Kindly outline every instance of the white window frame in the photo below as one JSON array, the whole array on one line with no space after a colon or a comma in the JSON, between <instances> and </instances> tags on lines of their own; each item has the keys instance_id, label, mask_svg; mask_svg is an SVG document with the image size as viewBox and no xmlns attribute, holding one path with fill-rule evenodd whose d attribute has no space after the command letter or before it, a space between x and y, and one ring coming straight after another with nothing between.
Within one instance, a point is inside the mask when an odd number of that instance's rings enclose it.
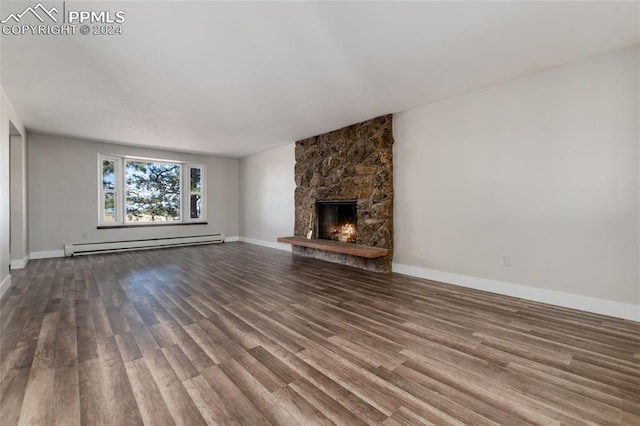
<instances>
[{"instance_id":1,"label":"white window frame","mask_svg":"<svg viewBox=\"0 0 640 426\"><path fill-rule=\"evenodd\" d=\"M186 183L186 187L181 190L183 195L182 212L182 217L185 222L201 222L206 215L206 196L205 192L206 172L204 164L185 163L183 169L183 182ZM190 198L192 194L200 194L201 198L201 218L191 218L190 211ZM196 168L201 170L201 185L200 192L191 192L191 170Z\"/></svg>"},{"instance_id":2,"label":"white window frame","mask_svg":"<svg viewBox=\"0 0 640 426\"><path fill-rule=\"evenodd\" d=\"M99 154L98 159L98 223L102 226L111 226L122 225L124 218L122 212L123 207L124 195L122 190L123 186L122 158L117 156ZM114 161L114 190L105 190L103 186L103 161ZM104 222L104 207L105 193L107 192L111 192L115 194L114 200L115 206L115 216L116 220L112 222Z\"/></svg>"},{"instance_id":3,"label":"white window frame","mask_svg":"<svg viewBox=\"0 0 640 426\"><path fill-rule=\"evenodd\" d=\"M98 153L98 226L107 228L111 226L116 227L164 226L177 225L188 223L206 223L206 166L202 164L165 159ZM181 217L179 221L163 222L126 222L126 175L125 165L126 161L135 161L179 164L181 168L180 179L180 211ZM190 215L190 197L191 193L190 180L190 172L191 168L201 168L201 217L192 219ZM104 193L115 192L115 210L116 222L104 222ZM114 190L103 190L103 164L105 160L115 162L114 171L115 175L114 184Z\"/></svg>"}]
</instances>

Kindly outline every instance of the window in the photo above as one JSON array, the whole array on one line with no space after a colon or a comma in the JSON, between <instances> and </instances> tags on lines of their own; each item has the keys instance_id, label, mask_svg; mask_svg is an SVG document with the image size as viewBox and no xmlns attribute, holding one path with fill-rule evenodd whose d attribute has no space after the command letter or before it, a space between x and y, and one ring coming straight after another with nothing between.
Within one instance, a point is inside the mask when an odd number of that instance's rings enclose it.
<instances>
[{"instance_id":1,"label":"window","mask_svg":"<svg viewBox=\"0 0 640 426\"><path fill-rule=\"evenodd\" d=\"M181 222L180 199L181 164L173 163L154 162L135 160L125 160L125 180L126 214L125 223L142 222Z\"/></svg>"},{"instance_id":2,"label":"window","mask_svg":"<svg viewBox=\"0 0 640 426\"><path fill-rule=\"evenodd\" d=\"M202 180L203 170L202 166L188 166L188 173L190 185L189 192L189 219L200 219L202 216Z\"/></svg>"},{"instance_id":3,"label":"window","mask_svg":"<svg viewBox=\"0 0 640 426\"><path fill-rule=\"evenodd\" d=\"M118 192L115 188L121 186L116 182L118 181L117 177L119 174L119 160L111 157L104 157L101 161L101 167L102 171L101 178L101 198L100 222L104 224L117 224L122 219L118 213Z\"/></svg>"},{"instance_id":4,"label":"window","mask_svg":"<svg viewBox=\"0 0 640 426\"><path fill-rule=\"evenodd\" d=\"M100 192L99 223L103 226L116 225L129 225L194 222L201 222L205 221L204 177L205 171L203 165L191 164L166 160L160 160L125 157L99 154Z\"/></svg>"}]
</instances>

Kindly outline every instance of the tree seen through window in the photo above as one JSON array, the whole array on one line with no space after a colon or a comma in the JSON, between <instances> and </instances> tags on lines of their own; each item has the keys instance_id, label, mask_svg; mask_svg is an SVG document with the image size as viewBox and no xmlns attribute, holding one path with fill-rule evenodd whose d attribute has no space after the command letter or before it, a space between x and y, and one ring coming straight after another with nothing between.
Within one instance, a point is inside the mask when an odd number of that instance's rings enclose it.
<instances>
[{"instance_id":1,"label":"tree seen through window","mask_svg":"<svg viewBox=\"0 0 640 426\"><path fill-rule=\"evenodd\" d=\"M125 161L126 195L126 222L137 222L180 221L181 214L180 201L180 186L181 164L169 163L134 161Z\"/></svg>"}]
</instances>

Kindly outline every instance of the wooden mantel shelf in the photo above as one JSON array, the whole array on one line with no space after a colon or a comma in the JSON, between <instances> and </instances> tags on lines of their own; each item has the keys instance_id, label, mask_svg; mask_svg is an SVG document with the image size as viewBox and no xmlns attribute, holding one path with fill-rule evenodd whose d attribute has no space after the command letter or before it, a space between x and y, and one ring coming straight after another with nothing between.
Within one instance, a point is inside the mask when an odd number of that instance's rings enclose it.
<instances>
[{"instance_id":1,"label":"wooden mantel shelf","mask_svg":"<svg viewBox=\"0 0 640 426\"><path fill-rule=\"evenodd\" d=\"M302 237L290 236L292 237L278 237L277 242L286 243L294 245L323 250L367 258L379 258L391 254L391 250L387 249L342 242L330 240L318 239L309 239Z\"/></svg>"}]
</instances>

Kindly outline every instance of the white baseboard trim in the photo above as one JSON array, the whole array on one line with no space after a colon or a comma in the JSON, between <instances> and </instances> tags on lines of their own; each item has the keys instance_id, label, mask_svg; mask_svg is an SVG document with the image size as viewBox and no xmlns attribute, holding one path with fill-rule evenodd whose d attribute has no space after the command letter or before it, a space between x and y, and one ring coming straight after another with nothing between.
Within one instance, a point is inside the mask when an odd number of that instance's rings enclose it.
<instances>
[{"instance_id":1,"label":"white baseboard trim","mask_svg":"<svg viewBox=\"0 0 640 426\"><path fill-rule=\"evenodd\" d=\"M0 285L0 298L2 298L11 285L11 274L7 275Z\"/></svg>"},{"instance_id":2,"label":"white baseboard trim","mask_svg":"<svg viewBox=\"0 0 640 426\"><path fill-rule=\"evenodd\" d=\"M23 269L27 264L30 259L30 255L28 255L22 259L16 260L12 260L11 263L11 268L12 270L17 269Z\"/></svg>"},{"instance_id":3,"label":"white baseboard trim","mask_svg":"<svg viewBox=\"0 0 640 426\"><path fill-rule=\"evenodd\" d=\"M261 246L277 249L290 252L292 251L291 245L289 244L282 243L263 240L254 239L245 237L239 237L239 241L248 243Z\"/></svg>"},{"instance_id":4,"label":"white baseboard trim","mask_svg":"<svg viewBox=\"0 0 640 426\"><path fill-rule=\"evenodd\" d=\"M65 257L64 250L53 250L49 251L32 252L28 257L30 259L41 259L50 258ZM230 237L225 237L224 241L227 242L240 241L240 237L236 236L232 236Z\"/></svg>"},{"instance_id":5,"label":"white baseboard trim","mask_svg":"<svg viewBox=\"0 0 640 426\"><path fill-rule=\"evenodd\" d=\"M521 285L468 276L433 270L407 265L392 263L393 272L474 289L550 304L636 321L640 321L640 305L635 305L578 295Z\"/></svg>"},{"instance_id":6,"label":"white baseboard trim","mask_svg":"<svg viewBox=\"0 0 640 426\"><path fill-rule=\"evenodd\" d=\"M64 250L50 250L52 251L48 251L32 252L30 255L30 259L40 259L51 258L64 257Z\"/></svg>"}]
</instances>

